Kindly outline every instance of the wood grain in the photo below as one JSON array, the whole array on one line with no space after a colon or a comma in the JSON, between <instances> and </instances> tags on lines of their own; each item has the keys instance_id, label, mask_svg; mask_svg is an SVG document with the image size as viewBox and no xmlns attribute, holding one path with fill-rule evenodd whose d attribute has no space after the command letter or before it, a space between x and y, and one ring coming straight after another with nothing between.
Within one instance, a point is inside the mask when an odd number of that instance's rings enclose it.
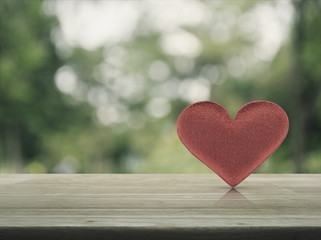
<instances>
[{"instance_id":1,"label":"wood grain","mask_svg":"<svg viewBox=\"0 0 321 240\"><path fill-rule=\"evenodd\" d=\"M253 174L240 184L236 189L232 189L218 177L214 174L101 174L55 175L9 174L0 176L0 239L20 239L26 237L33 239L122 239L126 238L153 239L236 239L244 238L252 239L321 239L321 174Z\"/></svg>"}]
</instances>

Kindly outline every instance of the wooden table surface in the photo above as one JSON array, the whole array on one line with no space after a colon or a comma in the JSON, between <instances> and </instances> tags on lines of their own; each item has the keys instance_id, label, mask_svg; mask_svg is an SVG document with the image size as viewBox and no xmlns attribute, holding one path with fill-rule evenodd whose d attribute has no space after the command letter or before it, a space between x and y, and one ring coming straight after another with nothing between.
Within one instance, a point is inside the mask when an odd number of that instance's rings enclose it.
<instances>
[{"instance_id":1,"label":"wooden table surface","mask_svg":"<svg viewBox=\"0 0 321 240\"><path fill-rule=\"evenodd\" d=\"M45 174L41 175L25 174L2 174L0 178L0 239L80 239L218 239L321 239L321 174L253 174L233 190L215 174L79 174L71 175Z\"/></svg>"}]
</instances>

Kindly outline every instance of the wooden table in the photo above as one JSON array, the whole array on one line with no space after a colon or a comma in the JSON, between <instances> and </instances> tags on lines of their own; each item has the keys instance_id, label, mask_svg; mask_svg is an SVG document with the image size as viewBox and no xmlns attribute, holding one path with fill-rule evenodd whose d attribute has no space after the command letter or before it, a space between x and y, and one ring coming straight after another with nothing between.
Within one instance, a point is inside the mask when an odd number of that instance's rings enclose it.
<instances>
[{"instance_id":1,"label":"wooden table","mask_svg":"<svg viewBox=\"0 0 321 240\"><path fill-rule=\"evenodd\" d=\"M321 174L300 175L296 174L253 174L240 184L236 189L232 189L215 174L122 174L42 175L22 174L0 175L0 239L78 239L213 239L321 239Z\"/></svg>"}]
</instances>

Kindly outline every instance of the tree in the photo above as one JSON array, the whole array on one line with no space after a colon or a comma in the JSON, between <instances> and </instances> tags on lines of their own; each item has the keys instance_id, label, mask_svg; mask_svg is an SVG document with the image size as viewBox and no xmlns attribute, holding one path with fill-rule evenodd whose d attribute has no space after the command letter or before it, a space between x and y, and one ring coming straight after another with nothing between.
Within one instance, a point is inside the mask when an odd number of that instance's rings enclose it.
<instances>
[{"instance_id":1,"label":"tree","mask_svg":"<svg viewBox=\"0 0 321 240\"><path fill-rule=\"evenodd\" d=\"M57 88L53 80L56 71L64 62L57 56L55 47L50 38L52 28L57 25L57 21L52 17L48 17L42 12L42 1L28 1L12 0L8 1L0 1L0 122L0 156L1 168L5 167L21 173L25 164L42 156L48 161L48 152L44 144L53 132L64 132L69 126L85 123L88 119L88 109L84 106L75 106L68 104L65 97Z\"/></svg>"},{"instance_id":2,"label":"tree","mask_svg":"<svg viewBox=\"0 0 321 240\"><path fill-rule=\"evenodd\" d=\"M320 107L321 79L321 50L320 46L321 36L321 32L317 30L321 23L321 5L320 1L294 1L296 15L293 34L293 60L292 91L292 117L293 122L292 126L293 130L293 156L296 166L296 172L300 172L308 170L303 165L307 157L307 152L317 150L321 143L319 136L321 130L320 119L317 107Z\"/></svg>"}]
</instances>

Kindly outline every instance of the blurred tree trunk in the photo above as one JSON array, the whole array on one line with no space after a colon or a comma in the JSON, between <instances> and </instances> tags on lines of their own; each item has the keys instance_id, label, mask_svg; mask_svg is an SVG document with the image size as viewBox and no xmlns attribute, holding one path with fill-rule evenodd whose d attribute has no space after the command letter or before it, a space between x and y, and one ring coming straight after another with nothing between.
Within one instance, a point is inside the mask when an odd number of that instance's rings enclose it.
<instances>
[{"instance_id":1,"label":"blurred tree trunk","mask_svg":"<svg viewBox=\"0 0 321 240\"><path fill-rule=\"evenodd\" d=\"M18 128L14 126L6 126L4 130L4 137L5 153L5 157L10 164L8 167L9 167L11 172L22 172L23 166L23 158L21 144L20 137L20 133Z\"/></svg>"},{"instance_id":2,"label":"blurred tree trunk","mask_svg":"<svg viewBox=\"0 0 321 240\"><path fill-rule=\"evenodd\" d=\"M294 141L293 150L295 165L295 171L299 173L302 172L302 163L304 158L305 146L305 141L306 117L306 113L304 108L302 96L303 96L303 84L304 80L302 70L302 55L301 57L303 43L304 39L304 20L303 16L304 12L304 4L303 0L294 2L295 10L295 22L293 43L294 63L294 67L292 81L292 96L293 128L293 137Z\"/></svg>"},{"instance_id":3,"label":"blurred tree trunk","mask_svg":"<svg viewBox=\"0 0 321 240\"><path fill-rule=\"evenodd\" d=\"M321 85L319 80L312 74L311 67L315 72L317 69L316 63L308 62L306 56L304 56L305 52L311 43L318 36L311 34L314 31L319 31L315 27L315 21L318 21L317 18L309 16L311 9L316 8L316 9L320 8L318 1L294 1L295 11L295 20L293 42L294 67L292 81L292 108L293 118L291 119L292 123L293 140L293 149L295 164L295 171L299 173L303 171L305 155L309 147L307 138L309 127L309 122L315 118L315 109ZM320 48L319 45L314 47ZM317 48L315 51L319 51Z\"/></svg>"}]
</instances>

